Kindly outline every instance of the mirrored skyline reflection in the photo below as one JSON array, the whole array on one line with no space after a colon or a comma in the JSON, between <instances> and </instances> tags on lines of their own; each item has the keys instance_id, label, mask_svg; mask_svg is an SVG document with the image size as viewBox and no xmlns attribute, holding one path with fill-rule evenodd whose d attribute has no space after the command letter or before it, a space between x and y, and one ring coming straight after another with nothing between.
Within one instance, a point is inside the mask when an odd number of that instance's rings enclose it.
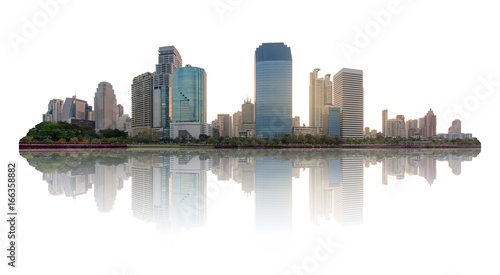
<instances>
[{"instance_id":1,"label":"mirrored skyline reflection","mask_svg":"<svg viewBox=\"0 0 500 275\"><path fill-rule=\"evenodd\" d=\"M431 186L437 178L437 162L447 162L452 174L460 176L463 162L471 161L481 153L479 149L469 150L258 150L193 150L157 151L123 150L119 151L21 152L31 166L43 173L42 179L47 183L49 195L70 197L74 199L93 192L97 210L104 213L112 211L115 199L124 187L124 181L131 179L131 210L134 217L145 222L153 222L159 231L181 231L203 226L207 221L207 180L209 171L219 181L231 181L239 186L245 197L254 197L254 221L256 232L288 232L292 230L293 204L293 178L299 178L302 172L308 170L309 221L318 226L321 220L334 221L342 225L355 225L363 223L364 203L364 170L373 167L382 167L381 183L387 185L390 177L403 181L407 175L423 177Z\"/></svg>"}]
</instances>

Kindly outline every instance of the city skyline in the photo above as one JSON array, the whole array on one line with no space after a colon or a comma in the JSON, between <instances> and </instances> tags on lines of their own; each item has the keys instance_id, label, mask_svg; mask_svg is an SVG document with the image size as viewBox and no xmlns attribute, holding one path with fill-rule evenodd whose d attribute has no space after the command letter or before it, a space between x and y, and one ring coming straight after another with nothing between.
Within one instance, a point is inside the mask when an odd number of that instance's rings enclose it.
<instances>
[{"instance_id":1,"label":"city skyline","mask_svg":"<svg viewBox=\"0 0 500 275\"><path fill-rule=\"evenodd\" d=\"M90 106L85 106L85 119L73 114L73 118L86 120L100 120L95 125L96 130L117 128L126 129L130 136L134 136L144 130L151 128L156 131L159 138L183 136L194 137L202 133L212 136L213 127L221 127L221 123L217 121L221 114L217 114L217 118L207 125L207 84L206 73L204 69L187 65L182 68L182 57L174 45L160 47L155 73L147 72L135 77L131 86L132 119L128 114L118 121L124 114L123 104L116 104L115 116L111 119L109 113L104 124L104 109L111 110L116 98L112 86L107 82L100 82L94 98L94 104L99 106L98 119L94 117L95 110ZM260 104L256 104L254 115L255 119L255 136L260 137L281 137L286 134L295 133L296 120L299 116L293 117L292 106L293 106L292 63L290 47L280 41L279 43L262 43L255 52L255 73L254 100L261 96ZM330 81L331 73L319 78L318 73L321 69L316 67L309 75L309 128L297 129L297 134L310 133L314 135L323 133L323 107L332 104L340 110L340 137L376 137L377 131L364 124L364 95L363 70L343 68ZM417 120L418 129L411 128L413 124L405 123L404 115L399 115L394 119L388 119L386 110L382 110L382 129L378 132L387 137L410 137L408 127L419 137L429 138L437 135L437 119L431 108L426 116ZM49 100L48 110L43 116L43 121L68 120L68 108L58 111L60 99ZM228 137L249 136L250 132L240 133L243 124L240 111L236 111L233 116L229 115L230 128L222 135ZM176 125L175 134L170 132L170 123L181 123ZM106 108L101 107L106 97ZM289 65L281 65L286 61L290 61ZM281 91L270 87L281 87ZM198 125L184 122L198 122ZM185 94L190 94L191 102ZM63 105L68 105L69 97ZM134 120L134 111L138 117ZM259 119L262 126L257 126ZM150 83L144 88L145 83Z\"/></svg>"}]
</instances>

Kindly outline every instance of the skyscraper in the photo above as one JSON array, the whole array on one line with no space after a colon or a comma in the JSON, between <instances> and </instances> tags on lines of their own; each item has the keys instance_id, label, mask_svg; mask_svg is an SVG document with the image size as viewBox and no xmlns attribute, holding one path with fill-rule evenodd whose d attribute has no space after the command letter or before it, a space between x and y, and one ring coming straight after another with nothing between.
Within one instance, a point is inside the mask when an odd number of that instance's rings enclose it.
<instances>
[{"instance_id":1,"label":"skyscraper","mask_svg":"<svg viewBox=\"0 0 500 275\"><path fill-rule=\"evenodd\" d=\"M66 121L67 121L72 118L74 118L80 120L90 120L88 117L89 107L87 103L87 101L81 100L76 98L76 96L71 97L73 98L66 98L66 99L63 106L63 110L61 116L61 120Z\"/></svg>"},{"instance_id":2,"label":"skyscraper","mask_svg":"<svg viewBox=\"0 0 500 275\"><path fill-rule=\"evenodd\" d=\"M292 58L290 48L283 43L264 43L255 50L255 106L256 128L256 135L263 137L277 137L292 133Z\"/></svg>"},{"instance_id":3,"label":"skyscraper","mask_svg":"<svg viewBox=\"0 0 500 275\"><path fill-rule=\"evenodd\" d=\"M148 128L152 128L153 124L153 73L147 72L138 76L134 77L131 87L132 107L131 105L132 113L132 136L135 136L142 131Z\"/></svg>"},{"instance_id":4,"label":"skyscraper","mask_svg":"<svg viewBox=\"0 0 500 275\"><path fill-rule=\"evenodd\" d=\"M436 115L433 113L432 109L430 109L427 114L422 120L420 124L420 132L422 137L432 137L436 135L436 131L437 123Z\"/></svg>"},{"instance_id":5,"label":"skyscraper","mask_svg":"<svg viewBox=\"0 0 500 275\"><path fill-rule=\"evenodd\" d=\"M113 88L111 84L107 82L102 82L98 84L97 90L95 94L94 101L94 117L96 126L96 130L109 129L115 129L117 122L118 118L117 113L117 108L116 97Z\"/></svg>"},{"instance_id":6,"label":"skyscraper","mask_svg":"<svg viewBox=\"0 0 500 275\"><path fill-rule=\"evenodd\" d=\"M206 123L207 109L207 98L206 73L204 69L187 65L186 67L174 69L173 77L172 102L171 108L172 114L172 123L185 122L193 122Z\"/></svg>"},{"instance_id":7,"label":"skyscraper","mask_svg":"<svg viewBox=\"0 0 500 275\"><path fill-rule=\"evenodd\" d=\"M117 112L118 118L122 116L124 113L124 109L122 105L120 104L118 104L117 107Z\"/></svg>"},{"instance_id":8,"label":"skyscraper","mask_svg":"<svg viewBox=\"0 0 500 275\"><path fill-rule=\"evenodd\" d=\"M323 134L328 135L339 137L340 137L340 109L338 108L334 108L332 104L328 104L323 107Z\"/></svg>"},{"instance_id":9,"label":"skyscraper","mask_svg":"<svg viewBox=\"0 0 500 275\"><path fill-rule=\"evenodd\" d=\"M388 119L388 110L383 110L382 113L382 133L385 138L386 135L386 123Z\"/></svg>"},{"instance_id":10,"label":"skyscraper","mask_svg":"<svg viewBox=\"0 0 500 275\"><path fill-rule=\"evenodd\" d=\"M409 138L415 136L418 132L419 127L418 126L418 120L409 119L405 124L406 136Z\"/></svg>"},{"instance_id":11,"label":"skyscraper","mask_svg":"<svg viewBox=\"0 0 500 275\"><path fill-rule=\"evenodd\" d=\"M218 114L217 121L217 125L219 129L219 133L220 137L230 137L231 135L231 124L232 126L231 120L231 116L228 114Z\"/></svg>"},{"instance_id":12,"label":"skyscraper","mask_svg":"<svg viewBox=\"0 0 500 275\"><path fill-rule=\"evenodd\" d=\"M242 108L242 123L241 127L240 132L245 132L247 136L255 136L255 104L251 103L251 99L247 98L241 106Z\"/></svg>"},{"instance_id":13,"label":"skyscraper","mask_svg":"<svg viewBox=\"0 0 500 275\"><path fill-rule=\"evenodd\" d=\"M323 127L323 107L327 104L332 104L332 82L330 79L331 75L327 74L324 78L318 78L318 72L321 70L317 68L312 72L310 74L309 99L309 127Z\"/></svg>"},{"instance_id":14,"label":"skyscraper","mask_svg":"<svg viewBox=\"0 0 500 275\"><path fill-rule=\"evenodd\" d=\"M340 109L340 119L341 137L363 138L364 108L363 72L359 70L343 68L334 77L334 107Z\"/></svg>"},{"instance_id":15,"label":"skyscraper","mask_svg":"<svg viewBox=\"0 0 500 275\"><path fill-rule=\"evenodd\" d=\"M182 57L174 46L159 47L158 63L156 66L156 72L153 78L153 128L157 131L159 138L168 137L170 136L170 123L172 119L172 88L173 84L172 77L174 70L182 67Z\"/></svg>"},{"instance_id":16,"label":"skyscraper","mask_svg":"<svg viewBox=\"0 0 500 275\"><path fill-rule=\"evenodd\" d=\"M235 113L234 113L232 117L233 117L232 122L232 137L239 137L239 133L242 127L242 113L243 112L239 111Z\"/></svg>"},{"instance_id":17,"label":"skyscraper","mask_svg":"<svg viewBox=\"0 0 500 275\"><path fill-rule=\"evenodd\" d=\"M44 114L43 115L43 122L50 121L60 121L62 117L63 107L63 100L59 99L53 99L49 101L48 107L48 111Z\"/></svg>"},{"instance_id":18,"label":"skyscraper","mask_svg":"<svg viewBox=\"0 0 500 275\"><path fill-rule=\"evenodd\" d=\"M461 120L457 119L455 119L452 123L451 127L449 128L448 133L461 133Z\"/></svg>"}]
</instances>

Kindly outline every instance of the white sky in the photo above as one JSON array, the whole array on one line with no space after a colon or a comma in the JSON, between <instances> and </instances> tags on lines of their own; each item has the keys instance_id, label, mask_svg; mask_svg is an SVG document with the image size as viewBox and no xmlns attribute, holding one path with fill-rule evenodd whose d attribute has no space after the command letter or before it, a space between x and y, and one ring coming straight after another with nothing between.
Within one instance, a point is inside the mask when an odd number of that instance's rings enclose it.
<instances>
[{"instance_id":1,"label":"white sky","mask_svg":"<svg viewBox=\"0 0 500 275\"><path fill-rule=\"evenodd\" d=\"M204 68L208 76L208 121L214 120L218 113L235 113L245 98L254 94L254 51L262 42L283 42L291 47L293 60L293 114L308 124L308 106L309 72L318 67L322 76L327 73L334 74L344 66L364 70L365 106L365 126L381 130L381 111L388 108L390 118L403 113L407 119L423 117L431 107L438 117L438 132L446 132L453 118L445 113L456 104L463 105L465 100L475 100L474 92L481 76L500 80L499 64L500 50L498 4L494 1L477 1L466 3L455 1L420 1L400 0L397 14L392 14L390 22L348 61L340 48L342 42L354 45L355 28L364 29L375 21L372 13L386 10L391 0L377 1L265 1L261 0L151 1L87 1L67 0L36 34L19 45L17 54L9 40L10 34L22 37L23 17L33 22L33 17L45 11L36 1L16 1L2 2L0 10L0 52L2 83L4 93L3 124L12 134L8 141L16 142L28 129L40 121L50 99L71 97L76 91L78 97L92 104L98 82L107 81L113 85L119 103L130 113L130 87L133 77L148 71L153 72L157 61L157 51L160 46L175 45L183 57L183 63ZM468 112L469 117L461 116L463 131L472 133L483 141L492 136L491 130L486 127L485 118L498 117L499 86L494 91L487 99L477 100L477 110ZM213 3L233 4L232 9L219 15Z\"/></svg>"}]
</instances>

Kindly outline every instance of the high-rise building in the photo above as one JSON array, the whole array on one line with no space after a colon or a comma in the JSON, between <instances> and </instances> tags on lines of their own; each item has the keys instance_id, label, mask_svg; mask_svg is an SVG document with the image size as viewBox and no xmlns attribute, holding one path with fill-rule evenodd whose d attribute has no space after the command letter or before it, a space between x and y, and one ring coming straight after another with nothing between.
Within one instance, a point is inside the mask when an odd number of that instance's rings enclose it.
<instances>
[{"instance_id":1,"label":"high-rise building","mask_svg":"<svg viewBox=\"0 0 500 275\"><path fill-rule=\"evenodd\" d=\"M255 50L255 106L256 128L256 135L262 137L277 137L292 133L292 58L290 48L283 43L264 43Z\"/></svg>"},{"instance_id":2,"label":"high-rise building","mask_svg":"<svg viewBox=\"0 0 500 275\"><path fill-rule=\"evenodd\" d=\"M234 113L232 117L232 137L239 137L239 133L242 127L242 113L243 112L239 111L235 113Z\"/></svg>"},{"instance_id":3,"label":"high-rise building","mask_svg":"<svg viewBox=\"0 0 500 275\"><path fill-rule=\"evenodd\" d=\"M64 101L63 109L61 117L61 120L66 121L68 121L73 118L75 119L82 120L89 120L88 115L89 117L89 110L88 106L87 101L81 100L76 98L76 96L71 97L73 98L66 98L65 103Z\"/></svg>"},{"instance_id":4,"label":"high-rise building","mask_svg":"<svg viewBox=\"0 0 500 275\"><path fill-rule=\"evenodd\" d=\"M232 123L231 122L231 116L228 114L218 114L217 119L217 124L219 131L219 136L222 137L231 137L231 127Z\"/></svg>"},{"instance_id":5,"label":"high-rise building","mask_svg":"<svg viewBox=\"0 0 500 275\"><path fill-rule=\"evenodd\" d=\"M239 131L244 133L243 134L243 135L248 136L255 136L255 106L251 101L251 99L247 98L241 106L242 106L242 123L241 127ZM240 132L237 134L241 136Z\"/></svg>"},{"instance_id":6,"label":"high-rise building","mask_svg":"<svg viewBox=\"0 0 500 275\"><path fill-rule=\"evenodd\" d=\"M398 115L397 114L396 119L399 119L404 122L402 123L405 123L405 116L403 115Z\"/></svg>"},{"instance_id":7,"label":"high-rise building","mask_svg":"<svg viewBox=\"0 0 500 275\"><path fill-rule=\"evenodd\" d=\"M153 78L153 128L157 131L159 138L167 137L171 136L169 131L173 113L171 108L172 104L172 95L173 77L174 69L181 68L182 66L182 57L174 46L159 47L158 63L156 66L156 72Z\"/></svg>"},{"instance_id":8,"label":"high-rise building","mask_svg":"<svg viewBox=\"0 0 500 275\"><path fill-rule=\"evenodd\" d=\"M49 101L48 107L48 111L44 114L43 115L43 122L54 121L54 122L63 120L62 119L63 105L64 101L60 99L53 99Z\"/></svg>"},{"instance_id":9,"label":"high-rise building","mask_svg":"<svg viewBox=\"0 0 500 275\"><path fill-rule=\"evenodd\" d=\"M142 131L153 127L153 73L147 72L138 76L134 77L133 82L131 86L132 92L131 90L132 103L131 107L132 111L132 136L135 136Z\"/></svg>"},{"instance_id":10,"label":"high-rise building","mask_svg":"<svg viewBox=\"0 0 500 275\"><path fill-rule=\"evenodd\" d=\"M421 119L420 128L420 133L422 137L432 137L436 135L436 131L437 123L436 115L433 112L431 108L423 119Z\"/></svg>"},{"instance_id":11,"label":"high-rise building","mask_svg":"<svg viewBox=\"0 0 500 275\"><path fill-rule=\"evenodd\" d=\"M408 138L416 136L419 132L418 120L416 120L410 119L412 120L408 120L405 124L406 135Z\"/></svg>"},{"instance_id":12,"label":"high-rise building","mask_svg":"<svg viewBox=\"0 0 500 275\"><path fill-rule=\"evenodd\" d=\"M309 127L323 127L323 107L327 104L332 104L332 82L330 79L331 75L327 74L324 78L318 78L318 72L321 70L317 68L312 72L310 74L309 99Z\"/></svg>"},{"instance_id":13,"label":"high-rise building","mask_svg":"<svg viewBox=\"0 0 500 275\"><path fill-rule=\"evenodd\" d=\"M295 116L294 118L293 116L292 122L292 126L295 127L300 127L300 116Z\"/></svg>"},{"instance_id":14,"label":"high-rise building","mask_svg":"<svg viewBox=\"0 0 500 275\"><path fill-rule=\"evenodd\" d=\"M124 113L124 109L122 105L120 104L118 104L117 107L117 112L118 118L122 116Z\"/></svg>"},{"instance_id":15,"label":"high-rise building","mask_svg":"<svg viewBox=\"0 0 500 275\"><path fill-rule=\"evenodd\" d=\"M382 113L382 133L385 138L386 135L386 123L388 119L388 110L383 110Z\"/></svg>"},{"instance_id":16,"label":"high-rise building","mask_svg":"<svg viewBox=\"0 0 500 275\"><path fill-rule=\"evenodd\" d=\"M363 138L364 108L363 72L359 70L343 68L334 77L334 107L340 109L340 119L341 137Z\"/></svg>"},{"instance_id":17,"label":"high-rise building","mask_svg":"<svg viewBox=\"0 0 500 275\"><path fill-rule=\"evenodd\" d=\"M206 123L207 118L207 82L206 73L204 69L188 65L185 67L174 69L173 77L172 96L172 103L171 107L172 115L171 123L186 122L193 122Z\"/></svg>"},{"instance_id":18,"label":"high-rise building","mask_svg":"<svg viewBox=\"0 0 500 275\"><path fill-rule=\"evenodd\" d=\"M461 126L461 120L457 119L453 121L451 126L448 131L449 135L451 133L462 133Z\"/></svg>"},{"instance_id":19,"label":"high-rise building","mask_svg":"<svg viewBox=\"0 0 500 275\"><path fill-rule=\"evenodd\" d=\"M323 134L339 137L340 137L340 109L338 108L334 108L332 104L328 104L323 107L323 124L322 126L323 130Z\"/></svg>"},{"instance_id":20,"label":"high-rise building","mask_svg":"<svg viewBox=\"0 0 500 275\"><path fill-rule=\"evenodd\" d=\"M94 101L94 116L95 120L96 130L109 129L115 129L118 119L116 97L113 88L111 84L107 82L102 82L98 84L97 90L95 94Z\"/></svg>"},{"instance_id":21,"label":"high-rise building","mask_svg":"<svg viewBox=\"0 0 500 275\"><path fill-rule=\"evenodd\" d=\"M404 121L400 119L390 119L386 121L386 132L385 136L388 137L406 137L406 129Z\"/></svg>"}]
</instances>

